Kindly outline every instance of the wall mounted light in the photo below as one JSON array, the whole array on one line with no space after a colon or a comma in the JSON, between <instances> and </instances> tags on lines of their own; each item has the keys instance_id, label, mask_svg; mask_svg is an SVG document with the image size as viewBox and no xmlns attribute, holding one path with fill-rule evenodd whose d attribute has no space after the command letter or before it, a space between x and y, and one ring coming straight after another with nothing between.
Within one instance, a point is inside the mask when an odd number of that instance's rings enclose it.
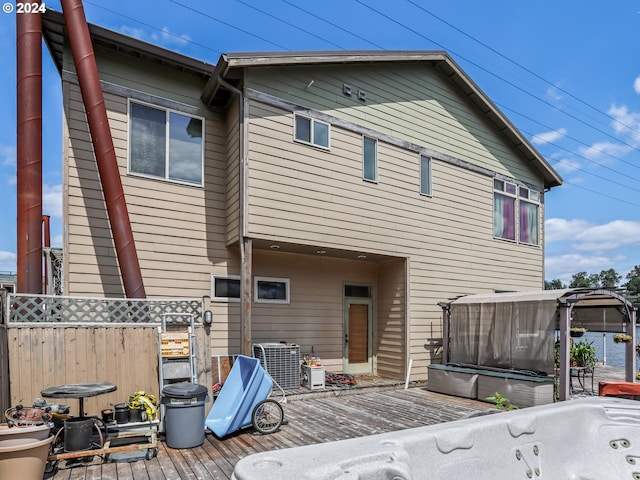
<instances>
[{"instance_id":1,"label":"wall mounted light","mask_svg":"<svg viewBox=\"0 0 640 480\"><path fill-rule=\"evenodd\" d=\"M319 255L325 255L327 252L324 250L323 250L320 249L315 252Z\"/></svg>"},{"instance_id":2,"label":"wall mounted light","mask_svg":"<svg viewBox=\"0 0 640 480\"><path fill-rule=\"evenodd\" d=\"M274 245L276 244L272 245L271 244L270 249L275 250L279 250L280 248L280 246L278 245Z\"/></svg>"},{"instance_id":3,"label":"wall mounted light","mask_svg":"<svg viewBox=\"0 0 640 480\"><path fill-rule=\"evenodd\" d=\"M203 315L203 323L206 325L211 325L213 322L213 314L211 310L206 310Z\"/></svg>"}]
</instances>

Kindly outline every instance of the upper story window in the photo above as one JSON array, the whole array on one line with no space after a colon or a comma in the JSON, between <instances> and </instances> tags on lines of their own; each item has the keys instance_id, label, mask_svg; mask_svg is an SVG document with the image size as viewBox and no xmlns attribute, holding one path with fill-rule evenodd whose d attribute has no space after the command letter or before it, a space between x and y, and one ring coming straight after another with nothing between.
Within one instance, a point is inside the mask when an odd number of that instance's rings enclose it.
<instances>
[{"instance_id":1,"label":"upper story window","mask_svg":"<svg viewBox=\"0 0 640 480\"><path fill-rule=\"evenodd\" d=\"M363 139L363 179L372 182L377 182L377 140L365 136Z\"/></svg>"},{"instance_id":2,"label":"upper story window","mask_svg":"<svg viewBox=\"0 0 640 480\"><path fill-rule=\"evenodd\" d=\"M519 187L519 238L520 242L538 245L539 243L538 223L539 215L539 206L540 196L539 192L522 187Z\"/></svg>"},{"instance_id":3,"label":"upper story window","mask_svg":"<svg viewBox=\"0 0 640 480\"><path fill-rule=\"evenodd\" d=\"M131 101L129 109L130 121L129 144L129 171L133 173L168 180L197 185L203 185L203 135L204 123L202 118L194 117L165 109L141 104Z\"/></svg>"},{"instance_id":4,"label":"upper story window","mask_svg":"<svg viewBox=\"0 0 640 480\"><path fill-rule=\"evenodd\" d=\"M330 125L315 119L298 115L295 115L295 129L294 136L297 141L317 146L323 148L328 149L330 144Z\"/></svg>"},{"instance_id":5,"label":"upper story window","mask_svg":"<svg viewBox=\"0 0 640 480\"><path fill-rule=\"evenodd\" d=\"M535 245L539 245L539 211L540 193L522 186L518 187L514 184L502 180L494 179L494 237Z\"/></svg>"},{"instance_id":6,"label":"upper story window","mask_svg":"<svg viewBox=\"0 0 640 480\"><path fill-rule=\"evenodd\" d=\"M423 195L431 195L431 158L426 156L421 155L420 160L420 193Z\"/></svg>"}]
</instances>

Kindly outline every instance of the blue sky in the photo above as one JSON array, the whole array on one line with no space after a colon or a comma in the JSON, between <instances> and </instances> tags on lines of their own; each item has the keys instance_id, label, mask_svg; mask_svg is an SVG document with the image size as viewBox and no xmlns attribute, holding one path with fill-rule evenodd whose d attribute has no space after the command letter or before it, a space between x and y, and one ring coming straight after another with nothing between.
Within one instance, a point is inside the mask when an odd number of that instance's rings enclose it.
<instances>
[{"instance_id":1,"label":"blue sky","mask_svg":"<svg viewBox=\"0 0 640 480\"><path fill-rule=\"evenodd\" d=\"M640 151L640 0L533 2L458 0L431 2L420 0L326 0L318 3L299 0L219 0L215 2L181 0L131 1L86 0L84 4L88 21L215 64L222 52L301 50L383 49L388 50L447 50L477 84L538 149L566 181L546 195L545 278L569 281L573 272L595 273L613 267L623 276L640 262ZM0 46L4 65L0 72L0 109L3 113L0 136L0 271L16 271L15 53L15 13L0 13ZM52 217L52 245L62 246L61 211L61 95L59 78L44 48L44 153L44 213ZM59 1L50 1L47 6L61 11Z\"/></svg>"}]
</instances>

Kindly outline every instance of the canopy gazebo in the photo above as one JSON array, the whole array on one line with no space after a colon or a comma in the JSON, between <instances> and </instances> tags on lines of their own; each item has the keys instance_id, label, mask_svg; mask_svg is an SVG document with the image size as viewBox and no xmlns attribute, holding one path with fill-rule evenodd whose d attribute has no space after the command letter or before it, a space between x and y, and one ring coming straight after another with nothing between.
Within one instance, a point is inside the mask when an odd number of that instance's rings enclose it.
<instances>
[{"instance_id":1,"label":"canopy gazebo","mask_svg":"<svg viewBox=\"0 0 640 480\"><path fill-rule=\"evenodd\" d=\"M452 363L482 367L545 372L551 376L554 372L554 357L555 331L560 331L559 400L568 400L570 389L570 328L583 327L590 331L624 333L629 334L633 340L626 344L625 367L625 380L632 383L635 378L636 317L637 307L615 290L601 288L573 289L467 295L439 304L443 309L443 364Z\"/></svg>"}]
</instances>

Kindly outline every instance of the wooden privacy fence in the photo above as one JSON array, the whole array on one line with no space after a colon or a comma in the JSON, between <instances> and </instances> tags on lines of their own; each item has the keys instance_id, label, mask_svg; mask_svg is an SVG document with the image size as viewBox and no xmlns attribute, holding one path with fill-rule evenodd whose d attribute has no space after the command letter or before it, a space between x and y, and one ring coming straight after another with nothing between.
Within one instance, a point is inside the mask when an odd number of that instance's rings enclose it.
<instances>
[{"instance_id":1,"label":"wooden privacy fence","mask_svg":"<svg viewBox=\"0 0 640 480\"><path fill-rule=\"evenodd\" d=\"M209 329L202 324L202 300L185 299L157 300L94 299L63 297L8 295L8 320L6 326L10 405L31 405L43 389L53 386L78 383L110 382L117 386L116 392L85 399L85 411L91 415L98 415L101 410L128 401L128 396L142 390L161 399L158 370L158 328L164 313L193 315L196 320L196 343L198 383L211 386ZM74 399L45 399L51 402L70 404L73 415L78 413L78 401ZM181 323L181 317L172 316L171 321ZM91 321L78 321L80 317Z\"/></svg>"}]
</instances>

